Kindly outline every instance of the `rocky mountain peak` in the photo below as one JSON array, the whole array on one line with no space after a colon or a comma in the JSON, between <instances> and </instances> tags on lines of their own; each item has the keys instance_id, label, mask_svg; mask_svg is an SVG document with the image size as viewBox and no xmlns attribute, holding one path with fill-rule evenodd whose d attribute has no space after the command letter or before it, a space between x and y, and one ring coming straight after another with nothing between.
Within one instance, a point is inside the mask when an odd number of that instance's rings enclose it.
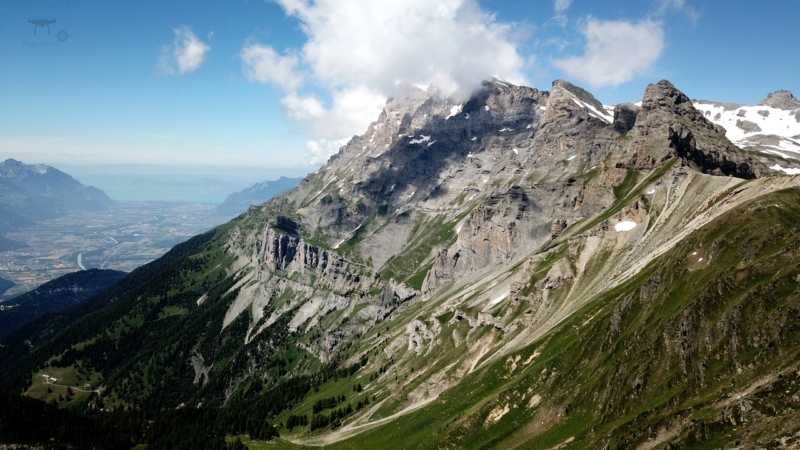
<instances>
[{"instance_id":1,"label":"rocky mountain peak","mask_svg":"<svg viewBox=\"0 0 800 450\"><path fill-rule=\"evenodd\" d=\"M550 122L559 118L571 118L576 115L588 118L598 119L602 122L609 123L613 121L613 117L597 99L589 92L564 80L559 79L553 82L551 91L548 98L545 122Z\"/></svg>"},{"instance_id":2,"label":"rocky mountain peak","mask_svg":"<svg viewBox=\"0 0 800 450\"><path fill-rule=\"evenodd\" d=\"M662 80L657 83L648 85L645 91L642 103L642 111L649 111L657 109L664 109L682 115L690 113L694 110L691 100L683 93L667 80Z\"/></svg>"},{"instance_id":3,"label":"rocky mountain peak","mask_svg":"<svg viewBox=\"0 0 800 450\"><path fill-rule=\"evenodd\" d=\"M800 100L799 102L789 90L779 90L772 93L768 94L766 98L759 103L759 105L772 107L785 110L791 110L800 109Z\"/></svg>"},{"instance_id":4,"label":"rocky mountain peak","mask_svg":"<svg viewBox=\"0 0 800 450\"><path fill-rule=\"evenodd\" d=\"M592 106L601 112L604 108L604 107L590 92L567 81L559 78L552 83L552 90L555 91L559 89L562 89L572 94L581 101Z\"/></svg>"},{"instance_id":5,"label":"rocky mountain peak","mask_svg":"<svg viewBox=\"0 0 800 450\"><path fill-rule=\"evenodd\" d=\"M666 79L646 87L640 112L636 115L635 124L631 130L631 139L624 153L629 160L623 164L640 170L653 168L670 157L677 156L694 169L706 173L744 178L753 178L769 175L770 171L762 163L736 148L725 136L725 129L709 121L702 112L695 108L691 100Z\"/></svg>"}]
</instances>

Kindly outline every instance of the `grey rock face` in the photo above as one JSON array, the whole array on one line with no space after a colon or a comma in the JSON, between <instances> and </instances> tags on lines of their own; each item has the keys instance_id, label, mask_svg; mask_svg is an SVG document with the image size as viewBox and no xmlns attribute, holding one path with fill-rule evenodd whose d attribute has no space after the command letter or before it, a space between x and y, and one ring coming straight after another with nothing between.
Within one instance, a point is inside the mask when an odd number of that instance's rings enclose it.
<instances>
[{"instance_id":1,"label":"grey rock face","mask_svg":"<svg viewBox=\"0 0 800 450\"><path fill-rule=\"evenodd\" d=\"M615 106L614 113L614 129L620 133L625 133L633 128L638 114L641 108L635 105L628 103L624 103Z\"/></svg>"},{"instance_id":2,"label":"grey rock face","mask_svg":"<svg viewBox=\"0 0 800 450\"><path fill-rule=\"evenodd\" d=\"M800 100L799 102L789 90L780 90L775 92L768 94L766 98L759 103L759 105L767 106L787 110L791 110L800 109Z\"/></svg>"},{"instance_id":3,"label":"grey rock face","mask_svg":"<svg viewBox=\"0 0 800 450\"><path fill-rule=\"evenodd\" d=\"M620 199L615 189L626 181L630 170L650 171L672 157L681 161L676 173L693 169L710 174L750 178L772 173L729 142L722 128L708 121L683 93L666 81L647 87L641 108L630 104L616 106L613 115L587 91L562 80L555 81L550 92L490 80L468 99L443 98L436 90L404 86L362 136L355 136L318 171L305 178L297 188L248 211L245 221L260 223L248 231L237 226L230 232L227 249L257 268L254 278L264 285L262 291L278 292L284 284L299 292L329 289L329 296L304 303L292 320L293 328L328 311L360 306L365 323L348 329L354 333L418 301L424 301L448 285L481 276L488 267L510 266L569 234L571 226L608 210ZM571 278L571 269L559 266L545 277L541 289L555 292ZM340 337L309 350L322 356L335 354ZM642 207L636 203L620 213L640 224ZM595 237L608 232L608 225L587 233ZM264 301L252 303L257 310L270 301L264 293Z\"/></svg>"},{"instance_id":4,"label":"grey rock face","mask_svg":"<svg viewBox=\"0 0 800 450\"><path fill-rule=\"evenodd\" d=\"M725 136L724 129L708 121L701 112L694 108L690 99L665 79L658 83L649 85L645 92L641 110L637 117L635 125L629 134L632 138L624 151L618 154L629 154L628 161L620 161L623 166L640 170L653 168L670 157L677 156L694 169L710 174L752 178L769 175L770 171L765 165L734 146Z\"/></svg>"},{"instance_id":5,"label":"grey rock face","mask_svg":"<svg viewBox=\"0 0 800 450\"><path fill-rule=\"evenodd\" d=\"M736 126L746 132L762 132L761 128L755 123L750 121L744 120L737 120Z\"/></svg>"}]
</instances>

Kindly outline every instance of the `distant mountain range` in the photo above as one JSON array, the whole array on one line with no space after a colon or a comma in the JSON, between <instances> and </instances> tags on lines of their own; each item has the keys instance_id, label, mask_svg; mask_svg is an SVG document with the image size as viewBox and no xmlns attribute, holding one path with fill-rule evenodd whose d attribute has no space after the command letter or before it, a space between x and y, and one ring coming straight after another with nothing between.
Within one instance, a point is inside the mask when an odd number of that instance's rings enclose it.
<instances>
[{"instance_id":1,"label":"distant mountain range","mask_svg":"<svg viewBox=\"0 0 800 450\"><path fill-rule=\"evenodd\" d=\"M299 185L301 178L293 178L281 177L277 180L273 181L266 181L255 184L251 187L230 195L216 209L216 214L220 216L234 217L247 211L249 205L258 205L281 193L285 192L294 188Z\"/></svg>"},{"instance_id":2,"label":"distant mountain range","mask_svg":"<svg viewBox=\"0 0 800 450\"><path fill-rule=\"evenodd\" d=\"M103 191L91 186L85 186L69 175L54 168L43 164L28 165L12 159L8 159L0 164L0 232L31 225L35 221L59 217L76 210L101 211L115 203Z\"/></svg>"},{"instance_id":3,"label":"distant mountain range","mask_svg":"<svg viewBox=\"0 0 800 450\"><path fill-rule=\"evenodd\" d=\"M27 323L47 313L64 310L77 304L89 297L104 290L128 274L124 272L112 270L90 269L90 270L71 273L48 282L34 290L0 304L0 341L4 340L8 335Z\"/></svg>"}]
</instances>

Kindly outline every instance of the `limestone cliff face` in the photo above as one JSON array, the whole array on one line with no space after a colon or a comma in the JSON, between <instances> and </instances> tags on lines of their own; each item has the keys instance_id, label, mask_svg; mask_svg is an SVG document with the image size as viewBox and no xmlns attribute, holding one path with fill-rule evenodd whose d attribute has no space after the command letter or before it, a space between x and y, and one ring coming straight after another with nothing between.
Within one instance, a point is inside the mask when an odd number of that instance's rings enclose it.
<instances>
[{"instance_id":1,"label":"limestone cliff face","mask_svg":"<svg viewBox=\"0 0 800 450\"><path fill-rule=\"evenodd\" d=\"M726 140L724 130L708 121L679 90L665 81L648 86L640 107L630 104L605 107L587 91L560 79L547 92L492 79L468 99L444 98L433 88L425 90L405 85L363 135L353 137L323 168L305 178L297 188L249 211L242 225L231 230L226 248L237 256L236 269L244 273L239 297L228 313L227 322L249 308L253 322L247 338L251 339L283 315L291 314L290 329L303 333L324 325L321 337L303 344L306 350L326 362L335 356L343 344L383 322L401 316L416 303L442 298L475 326L492 326L507 333L527 327L546 329L552 319L575 309L585 300L629 275L621 269L596 265L597 255L617 252L624 244L614 226L621 221L634 224L633 236L650 236L654 231L686 224L675 219L681 208L676 203L696 176L722 175L705 179L697 188L698 208L708 208L708 192L730 188L726 177L751 178L770 174L762 164ZM441 338L423 320L407 327L401 348L426 353ZM474 297L476 289L491 299L490 306L511 299L526 314L518 317L509 310L497 317L485 311L468 316L486 297ZM667 177L641 182L671 160L677 161ZM473 292L469 305L450 299L449 290ZM555 253L567 241L568 261ZM349 321L332 323L324 318L332 314ZM655 253L657 239L641 248ZM602 275L587 280L585 271Z\"/></svg>"},{"instance_id":2,"label":"limestone cliff face","mask_svg":"<svg viewBox=\"0 0 800 450\"><path fill-rule=\"evenodd\" d=\"M426 90L403 85L398 96L389 100L377 121L371 124L364 135L353 137L323 168L305 178L299 187L269 203L276 217L258 232L231 238L247 242L253 265L259 268L261 280L282 273L305 285L322 285L341 296L367 291L387 279L409 280L414 276L423 280L416 288L424 298L433 295L440 286L497 265L509 265L556 241L573 225L602 213L616 202L629 170L650 171L672 158L699 172L748 178L769 174L763 165L725 140L724 130L705 119L684 94L665 80L647 87L640 107L630 104L606 107L583 89L561 79L554 82L549 93L492 79L468 99L444 98L433 88ZM386 300L363 298L367 303L386 306ZM629 218L639 217L633 208L624 209ZM417 295L390 295L390 299L408 299ZM253 220L264 214L254 209ZM303 236L313 236L314 245Z\"/></svg>"}]
</instances>

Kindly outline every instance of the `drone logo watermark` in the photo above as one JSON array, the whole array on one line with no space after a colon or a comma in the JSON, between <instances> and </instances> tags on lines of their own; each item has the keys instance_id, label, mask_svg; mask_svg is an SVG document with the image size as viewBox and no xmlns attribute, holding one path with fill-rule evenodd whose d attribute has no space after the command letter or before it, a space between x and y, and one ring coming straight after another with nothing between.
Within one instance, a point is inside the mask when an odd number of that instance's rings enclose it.
<instances>
[{"instance_id":1,"label":"drone logo watermark","mask_svg":"<svg viewBox=\"0 0 800 450\"><path fill-rule=\"evenodd\" d=\"M69 35L65 30L61 30L56 35L57 42L49 40L29 41L23 41L23 46L35 48L38 47L55 47L69 39ZM50 36L50 25L56 23L56 19L49 20L47 19L41 19L33 20L29 18L27 22L33 25L33 35L37 37L37 28L47 28L47 35Z\"/></svg>"}]
</instances>

